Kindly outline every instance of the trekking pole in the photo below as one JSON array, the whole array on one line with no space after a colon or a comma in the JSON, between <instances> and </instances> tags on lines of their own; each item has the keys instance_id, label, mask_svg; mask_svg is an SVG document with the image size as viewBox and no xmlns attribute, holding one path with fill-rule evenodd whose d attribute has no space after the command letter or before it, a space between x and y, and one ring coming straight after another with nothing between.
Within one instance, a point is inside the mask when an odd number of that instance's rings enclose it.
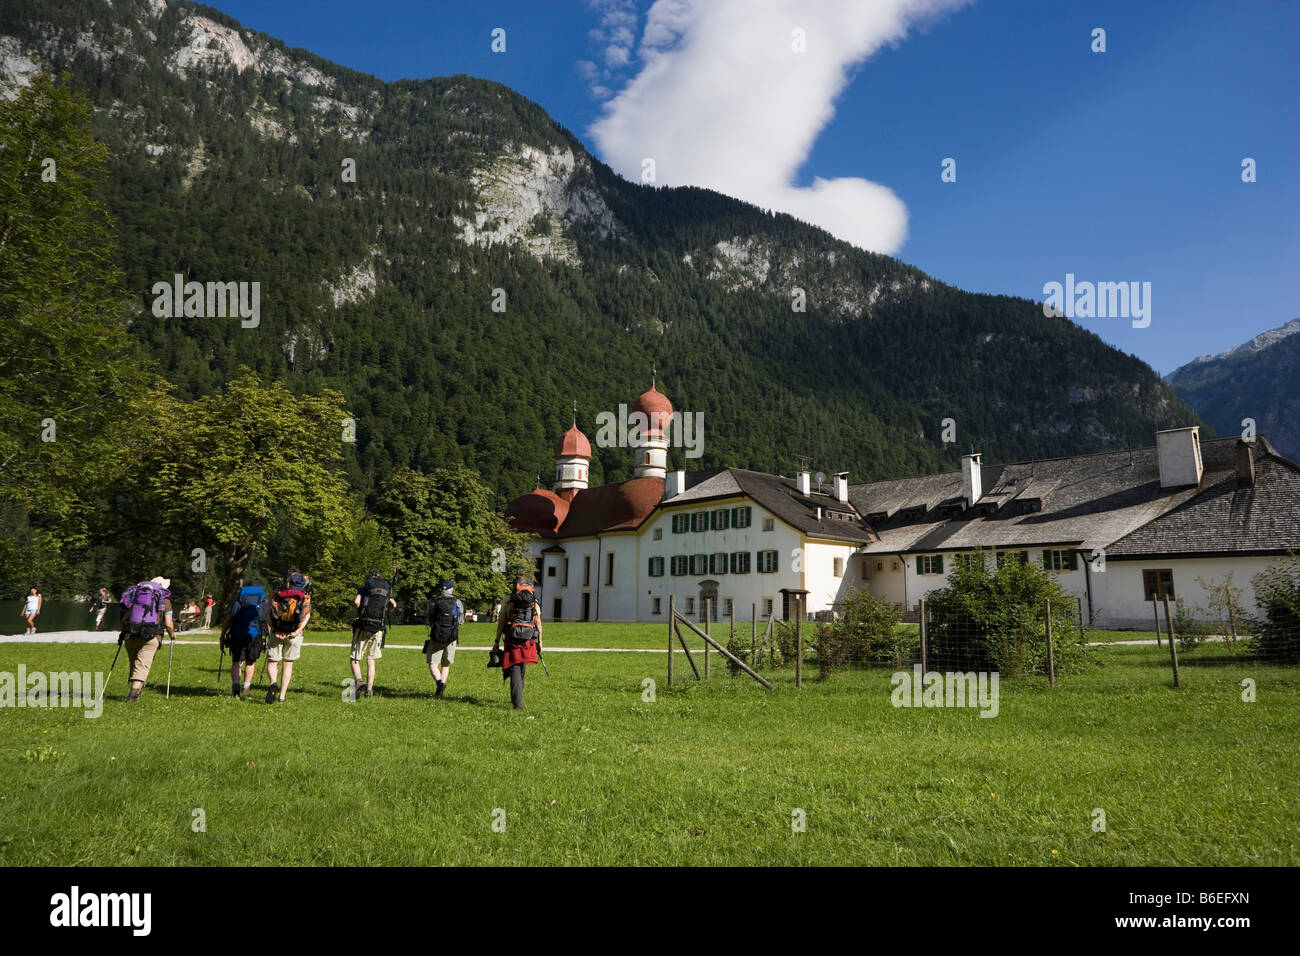
<instances>
[{"instance_id":1,"label":"trekking pole","mask_svg":"<svg viewBox=\"0 0 1300 956\"><path fill-rule=\"evenodd\" d=\"M174 656L175 637L173 633L171 637L169 655L169 664L165 698L169 700L170 692L170 686L172 674L172 667Z\"/></svg>"},{"instance_id":2,"label":"trekking pole","mask_svg":"<svg viewBox=\"0 0 1300 956\"><path fill-rule=\"evenodd\" d=\"M101 688L99 696L96 701L96 707L101 700L108 684L111 680L111 677L114 670L124 642L123 640L119 639L118 646L107 678Z\"/></svg>"},{"instance_id":3,"label":"trekking pole","mask_svg":"<svg viewBox=\"0 0 1300 956\"><path fill-rule=\"evenodd\" d=\"M538 648L538 656L539 662L543 668L544 672L549 679L550 677L549 670L544 660L542 642L540 636L537 638Z\"/></svg>"},{"instance_id":4,"label":"trekking pole","mask_svg":"<svg viewBox=\"0 0 1300 956\"><path fill-rule=\"evenodd\" d=\"M220 682L224 661L224 645L226 633L224 626L219 636L219 662L217 672L217 678Z\"/></svg>"}]
</instances>

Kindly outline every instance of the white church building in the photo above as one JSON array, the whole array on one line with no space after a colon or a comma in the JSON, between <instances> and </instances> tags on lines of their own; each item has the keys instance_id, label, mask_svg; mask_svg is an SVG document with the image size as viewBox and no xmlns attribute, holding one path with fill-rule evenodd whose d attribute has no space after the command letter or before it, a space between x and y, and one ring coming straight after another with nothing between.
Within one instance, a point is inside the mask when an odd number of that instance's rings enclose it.
<instances>
[{"instance_id":1,"label":"white church building","mask_svg":"<svg viewBox=\"0 0 1300 956\"><path fill-rule=\"evenodd\" d=\"M1263 438L1201 440L1196 426L1158 432L1153 448L988 466L977 453L964 457L957 472L855 484L842 472L821 488L805 470L791 478L734 468L699 472L667 471L671 402L653 386L632 406L649 424L630 449L637 459L632 479L592 488L588 484L591 444L575 424L557 441L554 485L517 497L505 511L510 525L529 534L543 614L554 620L666 621L671 597L680 612L700 618L708 601L713 620L792 617L801 599L806 614L833 613L838 602L861 587L911 613L929 592L945 586L954 563L983 555L985 561L1033 561L1054 572L1092 626L1150 628L1153 596L1183 597L1192 608L1205 606L1205 584L1220 583L1230 571L1249 611L1255 608L1249 578L1300 546L1300 467L1277 454Z\"/></svg>"}]
</instances>

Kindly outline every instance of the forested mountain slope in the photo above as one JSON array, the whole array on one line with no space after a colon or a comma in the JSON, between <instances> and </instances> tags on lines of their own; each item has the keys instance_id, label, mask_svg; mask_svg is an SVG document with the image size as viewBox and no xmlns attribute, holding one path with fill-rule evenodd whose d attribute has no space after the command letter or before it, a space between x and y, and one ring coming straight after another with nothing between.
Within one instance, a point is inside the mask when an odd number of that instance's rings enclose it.
<instances>
[{"instance_id":1,"label":"forested mountain slope","mask_svg":"<svg viewBox=\"0 0 1300 956\"><path fill-rule=\"evenodd\" d=\"M791 472L797 455L810 455L815 470L850 470L853 481L945 468L973 446L993 462L1151 443L1153 430L1196 420L1146 364L1028 300L965 293L889 257L862 252L809 225L705 190L653 188L620 180L538 106L499 84L462 76L385 83L284 45L204 6L139 0L8 0L0 8L0 81L13 82L33 71L61 71L96 104L96 132L113 156L105 200L117 222L123 271L140 307L131 329L184 397L208 394L246 365L297 390L337 387L359 417L353 484L366 493L403 464L426 470L460 461L481 472L503 500L549 477L552 445L577 405L579 423L594 437L594 416L644 391L656 366L659 385L679 410L705 413L704 456L677 464ZM190 281L260 281L260 324L252 329L230 318L157 318L151 288L178 273ZM631 469L627 449L597 449L593 481L625 477ZM940 442L941 420L957 421L957 443ZM800 288L806 295L806 312L791 309Z\"/></svg>"}]
</instances>

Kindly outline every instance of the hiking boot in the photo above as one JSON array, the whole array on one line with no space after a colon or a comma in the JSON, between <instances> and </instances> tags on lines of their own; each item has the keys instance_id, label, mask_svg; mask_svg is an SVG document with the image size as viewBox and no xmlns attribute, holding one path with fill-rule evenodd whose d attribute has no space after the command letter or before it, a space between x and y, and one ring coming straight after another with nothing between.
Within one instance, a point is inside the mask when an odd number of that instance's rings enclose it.
<instances>
[{"instance_id":1,"label":"hiking boot","mask_svg":"<svg viewBox=\"0 0 1300 956\"><path fill-rule=\"evenodd\" d=\"M374 690L372 686L367 685L365 689L364 694L365 698L369 699L373 697Z\"/></svg>"},{"instance_id":2,"label":"hiking boot","mask_svg":"<svg viewBox=\"0 0 1300 956\"><path fill-rule=\"evenodd\" d=\"M265 701L268 705L276 702L279 687L278 683L272 683L268 689L266 694Z\"/></svg>"},{"instance_id":3,"label":"hiking boot","mask_svg":"<svg viewBox=\"0 0 1300 956\"><path fill-rule=\"evenodd\" d=\"M438 681L436 684L435 698L439 699L443 698L446 685L445 682Z\"/></svg>"},{"instance_id":4,"label":"hiking boot","mask_svg":"<svg viewBox=\"0 0 1300 956\"><path fill-rule=\"evenodd\" d=\"M240 695L240 686L237 684L232 684L232 696L238 698Z\"/></svg>"},{"instance_id":5,"label":"hiking boot","mask_svg":"<svg viewBox=\"0 0 1300 956\"><path fill-rule=\"evenodd\" d=\"M126 697L127 702L135 702L139 700L141 691L133 691L129 693L127 699Z\"/></svg>"}]
</instances>

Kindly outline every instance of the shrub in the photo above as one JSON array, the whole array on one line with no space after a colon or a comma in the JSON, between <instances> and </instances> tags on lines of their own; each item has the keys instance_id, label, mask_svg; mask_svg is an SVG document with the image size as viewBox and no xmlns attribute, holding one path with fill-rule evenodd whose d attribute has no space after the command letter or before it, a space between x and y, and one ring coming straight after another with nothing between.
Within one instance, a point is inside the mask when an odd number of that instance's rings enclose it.
<instances>
[{"instance_id":1,"label":"shrub","mask_svg":"<svg viewBox=\"0 0 1300 956\"><path fill-rule=\"evenodd\" d=\"M1250 644L1251 653L1269 660L1290 663L1300 662L1300 560L1293 552L1287 559L1254 576L1252 581L1260 614L1248 621L1254 636Z\"/></svg>"},{"instance_id":2,"label":"shrub","mask_svg":"<svg viewBox=\"0 0 1300 956\"><path fill-rule=\"evenodd\" d=\"M1055 671L1059 676L1079 671L1086 657L1072 622L1074 603L1063 591L1051 573L1031 563L1009 561L990 571L978 551L975 560L955 564L947 587L931 593L927 601L927 667L951 671L996 670L1005 676L1047 673L1046 602L1051 600Z\"/></svg>"},{"instance_id":3,"label":"shrub","mask_svg":"<svg viewBox=\"0 0 1300 956\"><path fill-rule=\"evenodd\" d=\"M906 630L899 627L901 616L899 609L893 605L878 600L863 588L851 593L839 606L835 621L818 626L814 639L818 655L819 670L823 679L829 677L834 670L847 664L874 661L885 661L901 667L912 639Z\"/></svg>"}]
</instances>

